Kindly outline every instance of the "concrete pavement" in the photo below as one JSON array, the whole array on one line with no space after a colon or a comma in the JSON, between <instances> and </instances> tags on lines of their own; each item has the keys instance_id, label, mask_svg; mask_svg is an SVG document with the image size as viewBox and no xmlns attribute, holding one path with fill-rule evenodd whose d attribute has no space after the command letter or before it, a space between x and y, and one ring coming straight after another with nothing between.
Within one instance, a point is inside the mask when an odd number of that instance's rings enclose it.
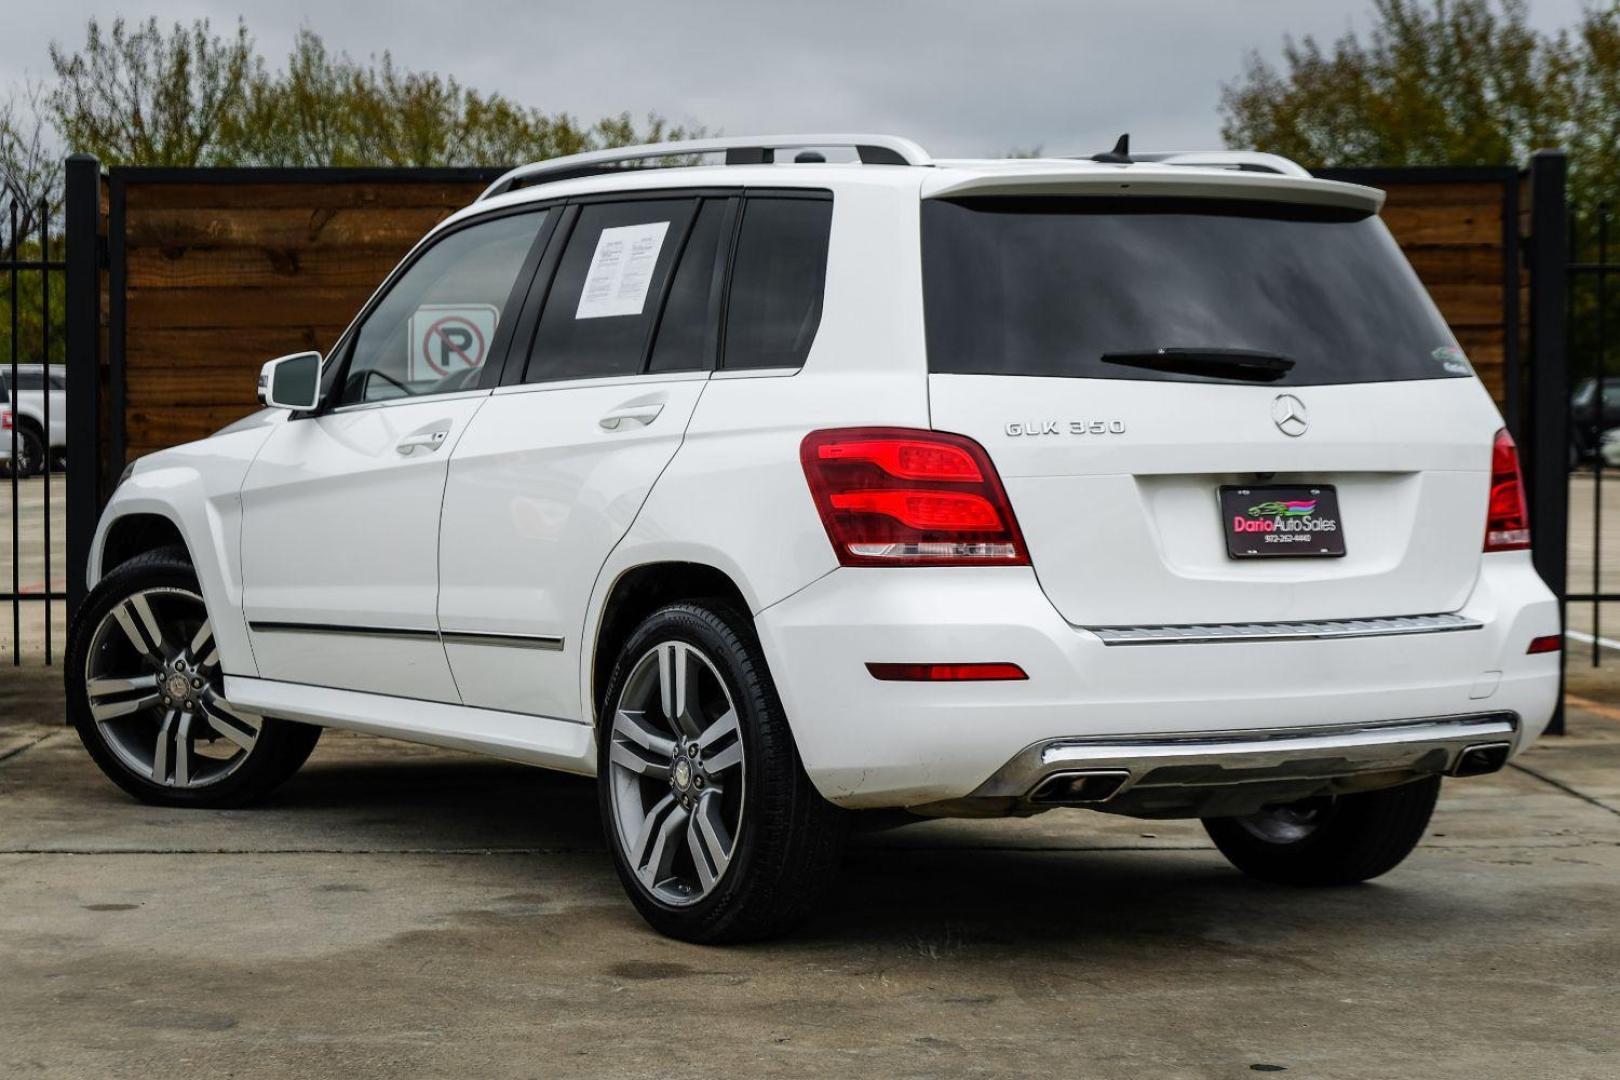
<instances>
[{"instance_id":1,"label":"concrete pavement","mask_svg":"<svg viewBox=\"0 0 1620 1080\"><path fill-rule=\"evenodd\" d=\"M4 1076L965 1076L1236 1077L1280 1069L1301 1077L1616 1077L1620 1061L1620 712L1576 714L1578 735L1534 752L1523 770L1448 785L1429 840L1404 866L1371 886L1302 892L1254 884L1229 869L1193 823L1149 823L1063 810L1026 822L934 822L862 835L826 913L789 941L729 949L691 947L654 936L627 905L602 847L590 783L451 753L329 732L306 769L266 807L234 812L163 811L134 803L101 777L60 719L54 672L0 673L0 1073Z\"/></svg>"}]
</instances>

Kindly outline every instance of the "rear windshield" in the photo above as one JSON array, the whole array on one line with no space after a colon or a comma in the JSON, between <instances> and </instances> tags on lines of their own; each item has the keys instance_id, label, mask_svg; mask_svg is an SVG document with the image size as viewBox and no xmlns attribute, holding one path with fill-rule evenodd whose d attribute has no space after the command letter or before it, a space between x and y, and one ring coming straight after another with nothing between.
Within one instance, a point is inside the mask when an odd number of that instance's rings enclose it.
<instances>
[{"instance_id":1,"label":"rear windshield","mask_svg":"<svg viewBox=\"0 0 1620 1080\"><path fill-rule=\"evenodd\" d=\"M1237 350L1285 358L1293 364L1270 385L1304 385L1463 377L1472 374L1453 337L1384 225L1374 215L1328 208L1187 199L1074 197L925 200L922 209L922 242L929 363L933 372L1205 382L1209 377L1118 362L1166 350L1186 352L1195 369L1203 351Z\"/></svg>"}]
</instances>

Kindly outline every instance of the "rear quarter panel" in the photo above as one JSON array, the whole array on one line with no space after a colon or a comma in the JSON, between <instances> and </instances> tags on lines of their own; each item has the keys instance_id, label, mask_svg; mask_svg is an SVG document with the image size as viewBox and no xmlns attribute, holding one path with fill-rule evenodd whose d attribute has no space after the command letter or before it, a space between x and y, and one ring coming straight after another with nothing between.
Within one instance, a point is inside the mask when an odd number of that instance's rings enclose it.
<instances>
[{"instance_id":1,"label":"rear quarter panel","mask_svg":"<svg viewBox=\"0 0 1620 1080\"><path fill-rule=\"evenodd\" d=\"M604 564L592 596L582 640L595 641L602 609L614 583L630 568L661 561L695 562L719 569L736 583L752 613L760 612L833 570L838 563L813 504L799 458L799 446L807 432L822 428L873 425L929 427L918 244L917 178L897 169L892 182L836 189L822 319L804 368L796 372L717 373L704 388L680 449L657 482L632 527ZM590 687L595 650L581 650L581 695L593 716Z\"/></svg>"}]
</instances>

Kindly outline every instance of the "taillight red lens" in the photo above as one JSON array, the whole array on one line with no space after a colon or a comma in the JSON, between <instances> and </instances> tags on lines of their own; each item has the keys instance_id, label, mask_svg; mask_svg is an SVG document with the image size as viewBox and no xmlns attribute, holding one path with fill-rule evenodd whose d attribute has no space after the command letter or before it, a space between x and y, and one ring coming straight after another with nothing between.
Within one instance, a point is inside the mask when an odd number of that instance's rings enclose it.
<instances>
[{"instance_id":1,"label":"taillight red lens","mask_svg":"<svg viewBox=\"0 0 1620 1080\"><path fill-rule=\"evenodd\" d=\"M867 663L867 668L874 678L884 681L991 681L1026 680L1028 676L1021 667L1011 662L982 663L927 664L921 663Z\"/></svg>"},{"instance_id":2,"label":"taillight red lens","mask_svg":"<svg viewBox=\"0 0 1620 1080\"><path fill-rule=\"evenodd\" d=\"M1496 434L1492 456L1492 468L1484 551L1491 552L1527 549L1531 546L1528 511L1516 444L1504 428Z\"/></svg>"},{"instance_id":3,"label":"taillight red lens","mask_svg":"<svg viewBox=\"0 0 1620 1080\"><path fill-rule=\"evenodd\" d=\"M1563 642L1562 635L1548 635L1537 637L1532 639L1527 649L1527 655L1533 655L1551 653L1561 651Z\"/></svg>"},{"instance_id":4,"label":"taillight red lens","mask_svg":"<svg viewBox=\"0 0 1620 1080\"><path fill-rule=\"evenodd\" d=\"M0 412L0 430L10 430L13 425L13 419L11 411Z\"/></svg>"},{"instance_id":5,"label":"taillight red lens","mask_svg":"<svg viewBox=\"0 0 1620 1080\"><path fill-rule=\"evenodd\" d=\"M909 429L861 428L815 431L806 436L801 445L801 460L814 502L840 563L853 566L938 565L1028 565L1027 553L1008 499L988 455L977 442L960 435Z\"/></svg>"}]
</instances>

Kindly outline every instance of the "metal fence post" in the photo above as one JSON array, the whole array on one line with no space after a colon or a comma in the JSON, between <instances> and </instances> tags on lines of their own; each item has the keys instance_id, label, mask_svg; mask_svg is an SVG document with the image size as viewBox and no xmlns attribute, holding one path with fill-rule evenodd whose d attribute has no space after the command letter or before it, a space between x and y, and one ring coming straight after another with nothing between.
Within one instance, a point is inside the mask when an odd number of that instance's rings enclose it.
<instances>
[{"instance_id":1,"label":"metal fence post","mask_svg":"<svg viewBox=\"0 0 1620 1080\"><path fill-rule=\"evenodd\" d=\"M87 559L101 507L100 310L100 164L93 156L77 154L67 159L65 173L66 296L65 301L68 427L71 434L68 444L67 539L67 603L70 622L85 597Z\"/></svg>"},{"instance_id":2,"label":"metal fence post","mask_svg":"<svg viewBox=\"0 0 1620 1080\"><path fill-rule=\"evenodd\" d=\"M1567 592L1568 500L1568 466L1570 386L1566 315L1568 302L1567 159L1563 151L1545 150L1534 153L1530 166L1531 225L1528 264L1530 283L1531 351L1527 442L1522 447L1528 454L1527 482L1535 567L1562 605ZM1548 732L1556 735L1564 732L1561 672L1559 701Z\"/></svg>"}]
</instances>

